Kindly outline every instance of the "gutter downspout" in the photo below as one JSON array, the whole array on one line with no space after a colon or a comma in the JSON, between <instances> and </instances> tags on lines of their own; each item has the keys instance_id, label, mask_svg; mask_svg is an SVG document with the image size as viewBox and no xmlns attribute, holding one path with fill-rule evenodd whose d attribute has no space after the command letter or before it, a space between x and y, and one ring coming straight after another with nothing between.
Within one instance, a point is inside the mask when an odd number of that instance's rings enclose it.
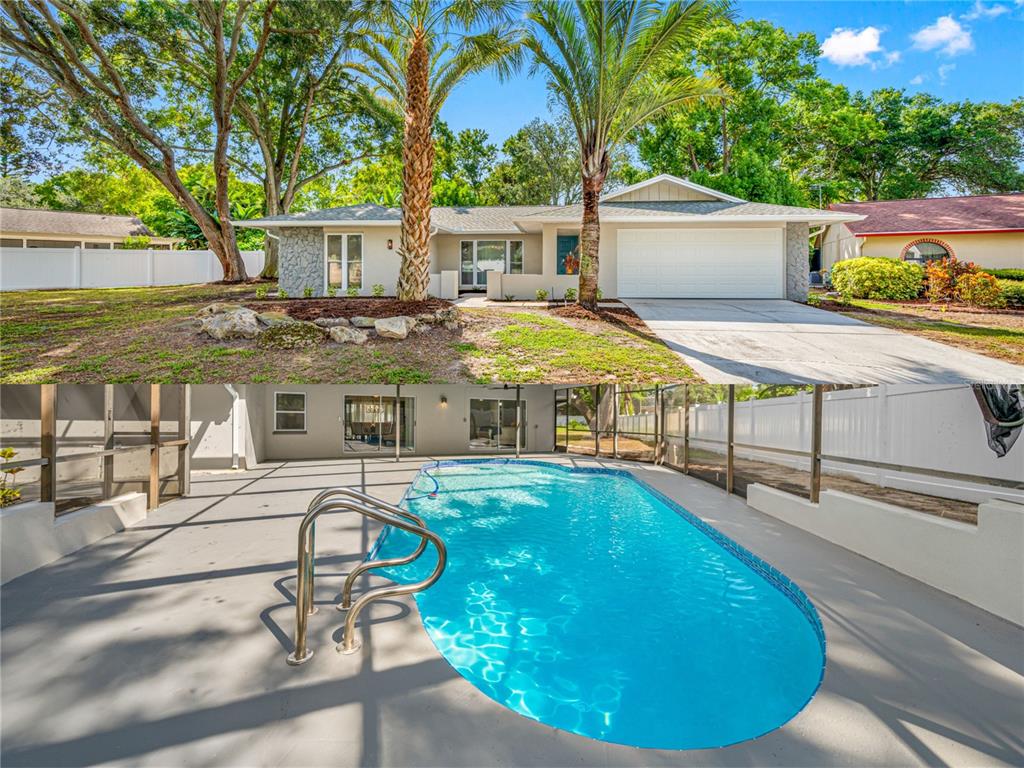
<instances>
[{"instance_id":1,"label":"gutter downspout","mask_svg":"<svg viewBox=\"0 0 1024 768\"><path fill-rule=\"evenodd\" d=\"M231 440L232 462L232 469L239 469L239 449L238 428L240 419L239 416L239 407L240 395L231 384L224 383L224 387L232 397L231 416Z\"/></svg>"}]
</instances>

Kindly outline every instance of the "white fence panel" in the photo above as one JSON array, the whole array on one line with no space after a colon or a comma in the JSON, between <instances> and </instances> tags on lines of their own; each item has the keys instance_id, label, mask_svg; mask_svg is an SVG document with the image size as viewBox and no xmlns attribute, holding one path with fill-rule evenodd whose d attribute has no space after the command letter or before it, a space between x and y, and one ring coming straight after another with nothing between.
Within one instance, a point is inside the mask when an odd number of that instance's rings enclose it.
<instances>
[{"instance_id":1,"label":"white fence panel","mask_svg":"<svg viewBox=\"0 0 1024 768\"><path fill-rule=\"evenodd\" d=\"M1018 445L1005 457L999 458L987 446L985 428L971 388L965 385L880 385L874 387L825 393L823 411L823 454L877 461L908 467L946 471L1010 480L1024 478L1024 444ZM735 442L809 451L813 400L808 392L793 396L736 403ZM893 470L861 467L840 462L824 462L824 471L856 477L870 483L944 497L975 501L996 497L1024 503L1024 494L1008 489ZM727 404L690 406L690 441L699 446L702 438L723 441L727 438ZM737 447L736 455L787 466L809 468L809 459ZM682 435L681 417L676 425L670 419L668 432ZM725 445L705 443L706 447L725 452Z\"/></svg>"},{"instance_id":2,"label":"white fence panel","mask_svg":"<svg viewBox=\"0 0 1024 768\"><path fill-rule=\"evenodd\" d=\"M223 270L211 250L87 249L76 248L0 248L0 290L136 287L206 283L222 279ZM243 251L242 256L248 275L255 276L262 271L265 259L263 251Z\"/></svg>"}]
</instances>

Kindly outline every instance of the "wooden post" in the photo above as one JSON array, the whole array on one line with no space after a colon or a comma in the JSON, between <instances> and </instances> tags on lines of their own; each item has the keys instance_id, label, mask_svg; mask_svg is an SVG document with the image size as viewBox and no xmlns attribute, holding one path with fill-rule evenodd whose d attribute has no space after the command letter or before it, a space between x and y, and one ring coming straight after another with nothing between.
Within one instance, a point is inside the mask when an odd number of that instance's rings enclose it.
<instances>
[{"instance_id":1,"label":"wooden post","mask_svg":"<svg viewBox=\"0 0 1024 768\"><path fill-rule=\"evenodd\" d=\"M727 445L726 488L727 494L732 494L734 487L734 437L735 415L735 385L730 384L728 387L728 401L727 416L728 420L727 431Z\"/></svg>"},{"instance_id":2,"label":"wooden post","mask_svg":"<svg viewBox=\"0 0 1024 768\"><path fill-rule=\"evenodd\" d=\"M190 496L190 470L191 436L190 432L191 424L191 389L189 384L181 385L179 404L178 423L178 438L190 441L179 448L178 471L178 487L180 496Z\"/></svg>"},{"instance_id":3,"label":"wooden post","mask_svg":"<svg viewBox=\"0 0 1024 768\"><path fill-rule=\"evenodd\" d=\"M110 450L114 448L114 386L107 383L104 387L104 403L103 407L104 427L104 450ZM114 467L114 455L110 454L103 457L102 464L103 499L110 499L113 495Z\"/></svg>"},{"instance_id":4,"label":"wooden post","mask_svg":"<svg viewBox=\"0 0 1024 768\"><path fill-rule=\"evenodd\" d=\"M823 386L817 383L813 389L812 412L811 461L810 491L809 500L813 503L818 503L820 499L822 439L823 419Z\"/></svg>"},{"instance_id":5,"label":"wooden post","mask_svg":"<svg viewBox=\"0 0 1024 768\"><path fill-rule=\"evenodd\" d=\"M44 502L55 503L57 491L56 487L57 469L56 456L57 452L56 437L56 384L42 384L40 388L40 457L47 460L47 464L40 467L40 501Z\"/></svg>"},{"instance_id":6,"label":"wooden post","mask_svg":"<svg viewBox=\"0 0 1024 768\"><path fill-rule=\"evenodd\" d=\"M689 470L689 395L688 384L683 384L683 458L682 465L684 474L688 474Z\"/></svg>"},{"instance_id":7,"label":"wooden post","mask_svg":"<svg viewBox=\"0 0 1024 768\"><path fill-rule=\"evenodd\" d=\"M160 433L160 394L161 384L150 384L150 460L148 485L148 509L152 510L157 508L159 504L159 483L160 451L159 447Z\"/></svg>"}]
</instances>

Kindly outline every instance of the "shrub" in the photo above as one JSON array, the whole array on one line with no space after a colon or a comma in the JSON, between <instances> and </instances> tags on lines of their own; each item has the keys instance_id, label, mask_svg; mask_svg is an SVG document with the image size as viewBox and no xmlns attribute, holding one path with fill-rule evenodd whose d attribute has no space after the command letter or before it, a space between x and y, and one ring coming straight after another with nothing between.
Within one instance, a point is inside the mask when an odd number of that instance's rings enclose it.
<instances>
[{"instance_id":1,"label":"shrub","mask_svg":"<svg viewBox=\"0 0 1024 768\"><path fill-rule=\"evenodd\" d=\"M504 294L504 297L505 301L510 302L515 300L515 298L514 294Z\"/></svg>"},{"instance_id":2,"label":"shrub","mask_svg":"<svg viewBox=\"0 0 1024 768\"><path fill-rule=\"evenodd\" d=\"M269 288L266 284L262 284L257 286L255 290L255 295L257 299L263 300L267 298L269 293Z\"/></svg>"},{"instance_id":3,"label":"shrub","mask_svg":"<svg viewBox=\"0 0 1024 768\"><path fill-rule=\"evenodd\" d=\"M383 284L374 284L371 290L373 297L383 297L385 293L385 289Z\"/></svg>"},{"instance_id":4,"label":"shrub","mask_svg":"<svg viewBox=\"0 0 1024 768\"><path fill-rule=\"evenodd\" d=\"M1024 281L1018 281L1010 279L997 279L1003 299L1008 304L1014 306L1024 307Z\"/></svg>"},{"instance_id":5,"label":"shrub","mask_svg":"<svg viewBox=\"0 0 1024 768\"><path fill-rule=\"evenodd\" d=\"M543 289L538 289L536 292L536 301L546 301L548 296L547 290Z\"/></svg>"},{"instance_id":6,"label":"shrub","mask_svg":"<svg viewBox=\"0 0 1024 768\"><path fill-rule=\"evenodd\" d=\"M962 262L954 257L948 257L943 259L928 262L925 269L927 280L927 296L931 302L952 301L955 297L957 281L964 276L978 271L977 266L970 262Z\"/></svg>"},{"instance_id":7,"label":"shrub","mask_svg":"<svg viewBox=\"0 0 1024 768\"><path fill-rule=\"evenodd\" d=\"M308 286L303 289L303 297L308 299L313 297L313 288Z\"/></svg>"},{"instance_id":8,"label":"shrub","mask_svg":"<svg viewBox=\"0 0 1024 768\"><path fill-rule=\"evenodd\" d=\"M573 288L568 288L565 290L564 297L565 301L572 302L576 301L577 295L577 289Z\"/></svg>"},{"instance_id":9,"label":"shrub","mask_svg":"<svg viewBox=\"0 0 1024 768\"><path fill-rule=\"evenodd\" d=\"M990 274L999 279L1003 280L1020 281L1024 281L1024 269L1007 268L1009 269L1005 269L985 270Z\"/></svg>"},{"instance_id":10,"label":"shrub","mask_svg":"<svg viewBox=\"0 0 1024 768\"><path fill-rule=\"evenodd\" d=\"M280 289L279 289L277 293L277 297L280 299L284 299L288 298L288 295L286 291L282 288Z\"/></svg>"},{"instance_id":11,"label":"shrub","mask_svg":"<svg viewBox=\"0 0 1024 768\"><path fill-rule=\"evenodd\" d=\"M257 338L259 347L274 349L296 349L313 347L322 343L325 338L324 331L311 323L303 322L295 322L272 326L263 331Z\"/></svg>"},{"instance_id":12,"label":"shrub","mask_svg":"<svg viewBox=\"0 0 1024 768\"><path fill-rule=\"evenodd\" d=\"M347 296L352 297L359 297L359 289L355 287L349 287L346 291Z\"/></svg>"},{"instance_id":13,"label":"shrub","mask_svg":"<svg viewBox=\"0 0 1024 768\"><path fill-rule=\"evenodd\" d=\"M122 242L122 248L127 249L148 249L152 240L149 236L141 235L137 235L135 236L126 236Z\"/></svg>"},{"instance_id":14,"label":"shrub","mask_svg":"<svg viewBox=\"0 0 1024 768\"><path fill-rule=\"evenodd\" d=\"M3 464L0 464L0 472L2 472L2 476L0 476L0 507L6 507L11 505L18 501L21 497L21 491L14 486L14 479L18 473L22 472L22 468L5 468ZM0 461L6 462L14 459L17 455L17 451L8 447L0 448Z\"/></svg>"},{"instance_id":15,"label":"shrub","mask_svg":"<svg viewBox=\"0 0 1024 768\"><path fill-rule=\"evenodd\" d=\"M954 295L956 299L972 306L998 308L1006 305L1006 300L1002 294L1000 286L996 278L984 271L962 275L957 281Z\"/></svg>"},{"instance_id":16,"label":"shrub","mask_svg":"<svg viewBox=\"0 0 1024 768\"><path fill-rule=\"evenodd\" d=\"M337 293L337 288L334 286L330 286L327 288L326 295L331 298L336 297Z\"/></svg>"},{"instance_id":17,"label":"shrub","mask_svg":"<svg viewBox=\"0 0 1024 768\"><path fill-rule=\"evenodd\" d=\"M844 298L858 298L904 300L912 300L920 294L924 272L920 265L886 257L860 257L839 262L834 265L831 275L833 286Z\"/></svg>"}]
</instances>

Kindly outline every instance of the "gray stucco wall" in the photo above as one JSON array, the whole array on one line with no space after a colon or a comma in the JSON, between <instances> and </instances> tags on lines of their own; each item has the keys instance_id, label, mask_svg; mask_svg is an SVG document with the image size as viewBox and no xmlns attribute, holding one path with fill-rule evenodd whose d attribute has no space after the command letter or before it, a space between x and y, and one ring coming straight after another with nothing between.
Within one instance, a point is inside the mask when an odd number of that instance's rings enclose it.
<instances>
[{"instance_id":1,"label":"gray stucco wall","mask_svg":"<svg viewBox=\"0 0 1024 768\"><path fill-rule=\"evenodd\" d=\"M807 300L809 284L809 260L808 255L809 227L808 223L787 223L786 228L786 299L803 302Z\"/></svg>"},{"instance_id":2,"label":"gray stucco wall","mask_svg":"<svg viewBox=\"0 0 1024 768\"><path fill-rule=\"evenodd\" d=\"M312 288L314 296L324 296L324 260L323 229L318 227L291 227L278 230L279 242L279 287L285 291L289 297L302 297L306 287Z\"/></svg>"}]
</instances>

